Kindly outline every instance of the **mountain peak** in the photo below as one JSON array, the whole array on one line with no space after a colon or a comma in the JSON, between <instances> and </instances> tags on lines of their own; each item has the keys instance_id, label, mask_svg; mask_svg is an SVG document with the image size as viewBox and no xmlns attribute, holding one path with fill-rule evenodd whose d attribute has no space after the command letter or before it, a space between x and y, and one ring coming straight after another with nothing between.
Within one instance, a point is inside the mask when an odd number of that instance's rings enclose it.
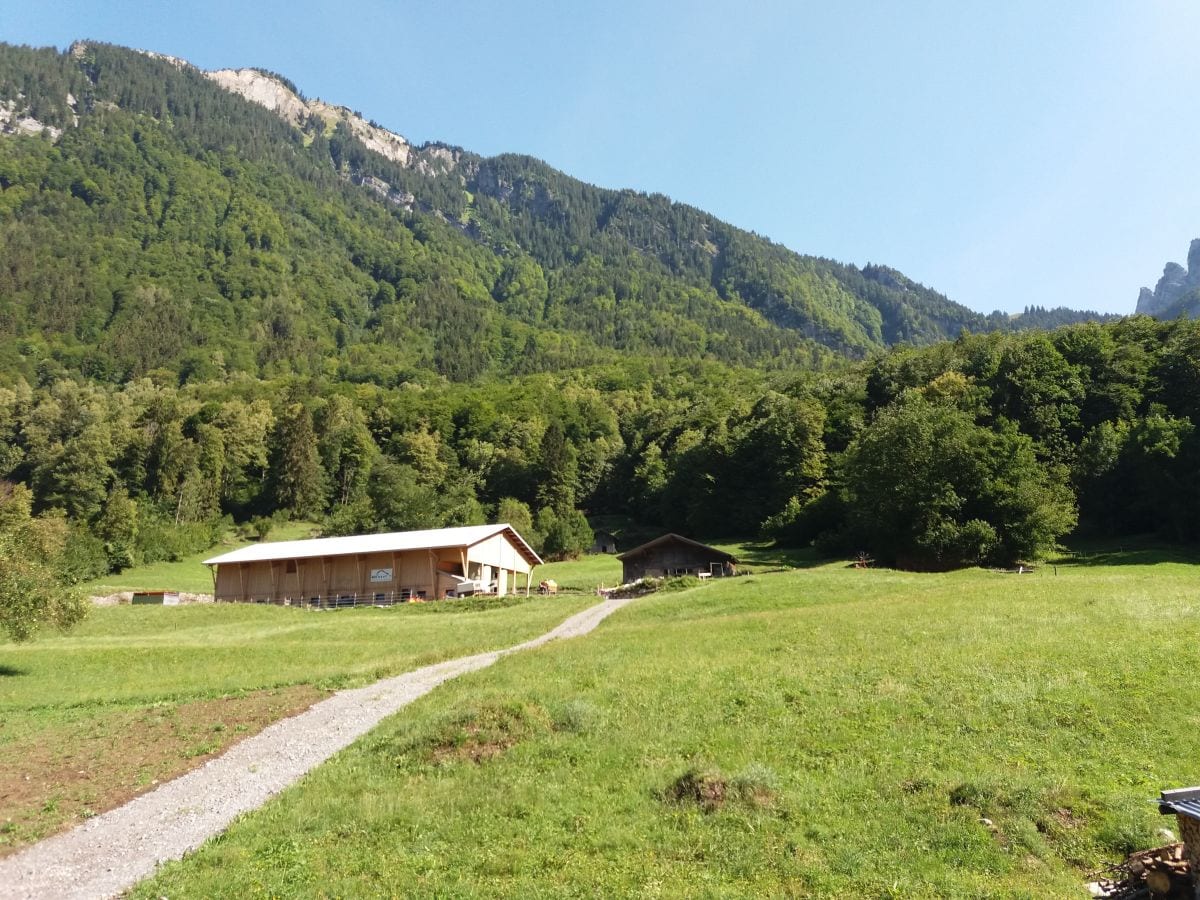
<instances>
[{"instance_id":1,"label":"mountain peak","mask_svg":"<svg viewBox=\"0 0 1200 900\"><path fill-rule=\"evenodd\" d=\"M1190 245L1187 260L1187 269L1175 262L1168 262L1165 266L1163 272L1153 291L1144 287L1140 291L1135 312L1163 319L1175 318L1181 315L1200 318L1200 239L1193 239Z\"/></svg>"}]
</instances>

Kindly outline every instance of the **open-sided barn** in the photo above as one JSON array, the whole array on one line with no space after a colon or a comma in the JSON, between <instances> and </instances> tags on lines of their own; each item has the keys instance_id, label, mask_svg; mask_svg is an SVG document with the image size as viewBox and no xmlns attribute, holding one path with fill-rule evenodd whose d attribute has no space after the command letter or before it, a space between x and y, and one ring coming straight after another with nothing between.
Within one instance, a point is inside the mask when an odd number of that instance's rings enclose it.
<instances>
[{"instance_id":1,"label":"open-sided barn","mask_svg":"<svg viewBox=\"0 0 1200 900\"><path fill-rule=\"evenodd\" d=\"M478 592L505 594L519 589L518 576L524 575L524 590L528 592L533 568L543 560L509 524L498 524L255 544L204 561L213 571L215 600L317 606L354 605L360 603L390 603Z\"/></svg>"},{"instance_id":2,"label":"open-sided barn","mask_svg":"<svg viewBox=\"0 0 1200 900\"><path fill-rule=\"evenodd\" d=\"M693 575L704 577L731 575L735 573L736 560L731 554L673 533L669 533L617 556L623 565L623 582L628 584L645 577L662 577L676 575Z\"/></svg>"}]
</instances>

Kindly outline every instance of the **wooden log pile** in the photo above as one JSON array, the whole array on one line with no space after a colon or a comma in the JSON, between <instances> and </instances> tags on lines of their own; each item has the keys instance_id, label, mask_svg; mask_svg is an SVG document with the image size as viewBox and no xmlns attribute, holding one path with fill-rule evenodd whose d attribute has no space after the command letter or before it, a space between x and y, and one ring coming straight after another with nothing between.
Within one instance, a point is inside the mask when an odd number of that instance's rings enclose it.
<instances>
[{"instance_id":1,"label":"wooden log pile","mask_svg":"<svg viewBox=\"0 0 1200 900\"><path fill-rule=\"evenodd\" d=\"M1087 885L1093 897L1117 900L1133 900L1143 898L1158 900L1194 897L1191 866L1185 857L1184 844L1180 842L1153 849L1133 853L1124 862L1112 867L1096 877Z\"/></svg>"}]
</instances>

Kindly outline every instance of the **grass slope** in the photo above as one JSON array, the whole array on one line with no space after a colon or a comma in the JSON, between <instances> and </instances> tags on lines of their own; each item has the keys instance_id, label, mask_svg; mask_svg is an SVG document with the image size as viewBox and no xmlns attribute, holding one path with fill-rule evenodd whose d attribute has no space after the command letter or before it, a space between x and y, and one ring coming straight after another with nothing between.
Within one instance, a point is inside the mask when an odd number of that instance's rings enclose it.
<instances>
[{"instance_id":1,"label":"grass slope","mask_svg":"<svg viewBox=\"0 0 1200 900\"><path fill-rule=\"evenodd\" d=\"M391 608L317 612L257 605L124 606L97 608L74 632L19 645L0 645L0 852L27 843L198 763L240 737L305 706L332 689L365 683L459 655L510 645L542 633L593 601L590 597L453 601Z\"/></svg>"},{"instance_id":2,"label":"grass slope","mask_svg":"<svg viewBox=\"0 0 1200 900\"><path fill-rule=\"evenodd\" d=\"M829 566L726 580L682 593L650 596L618 614L588 638L521 654L446 686L404 711L260 811L134 891L136 896L558 896L1081 897L1084 872L1133 848L1152 843L1164 821L1148 801L1164 786L1195 783L1200 699L1181 682L1198 664L1200 570L1182 562L1126 565L1079 565L1020 576L981 571L920 575Z\"/></svg>"},{"instance_id":3,"label":"grass slope","mask_svg":"<svg viewBox=\"0 0 1200 900\"><path fill-rule=\"evenodd\" d=\"M206 550L177 561L164 561L133 567L118 573L112 573L82 584L81 588L87 595L104 596L124 591L153 590L172 590L194 593L212 594L213 586L211 571L203 564L203 560L254 543L239 539L231 532L227 540ZM298 540L314 537L320 526L306 522L288 522L272 528L268 541Z\"/></svg>"},{"instance_id":4,"label":"grass slope","mask_svg":"<svg viewBox=\"0 0 1200 900\"><path fill-rule=\"evenodd\" d=\"M549 579L556 581L560 590L592 592L599 586L613 587L621 583L622 564L614 555L604 554L588 554L577 559L558 562L550 562L538 567L534 570L534 584L535 590L538 582Z\"/></svg>"}]
</instances>

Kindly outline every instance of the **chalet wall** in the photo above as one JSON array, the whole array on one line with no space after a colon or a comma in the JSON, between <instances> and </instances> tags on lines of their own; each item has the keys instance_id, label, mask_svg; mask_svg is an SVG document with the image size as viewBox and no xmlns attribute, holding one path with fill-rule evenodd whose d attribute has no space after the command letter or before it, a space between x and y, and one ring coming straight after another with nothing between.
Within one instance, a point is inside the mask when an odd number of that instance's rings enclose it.
<instances>
[{"instance_id":1,"label":"chalet wall","mask_svg":"<svg viewBox=\"0 0 1200 900\"><path fill-rule=\"evenodd\" d=\"M662 577L676 574L681 571L694 575L712 572L711 565L716 564L720 573L725 574L726 557L713 555L701 548L683 544L664 544L650 549L634 557L623 561L623 582L629 583L645 577Z\"/></svg>"},{"instance_id":2,"label":"chalet wall","mask_svg":"<svg viewBox=\"0 0 1200 900\"><path fill-rule=\"evenodd\" d=\"M436 596L434 570L435 556L426 550L398 553L382 553L347 556L225 564L218 566L216 599L228 601L306 601L313 597L333 597L347 595L369 596L378 593L394 593L405 590L428 597ZM461 558L456 550L439 552L439 556L456 561ZM391 577L372 581L372 571L382 574L388 570Z\"/></svg>"},{"instance_id":3,"label":"chalet wall","mask_svg":"<svg viewBox=\"0 0 1200 900\"><path fill-rule=\"evenodd\" d=\"M529 573L532 568L527 560L522 556L506 534L500 533L467 549L468 560L503 569L509 572Z\"/></svg>"}]
</instances>

